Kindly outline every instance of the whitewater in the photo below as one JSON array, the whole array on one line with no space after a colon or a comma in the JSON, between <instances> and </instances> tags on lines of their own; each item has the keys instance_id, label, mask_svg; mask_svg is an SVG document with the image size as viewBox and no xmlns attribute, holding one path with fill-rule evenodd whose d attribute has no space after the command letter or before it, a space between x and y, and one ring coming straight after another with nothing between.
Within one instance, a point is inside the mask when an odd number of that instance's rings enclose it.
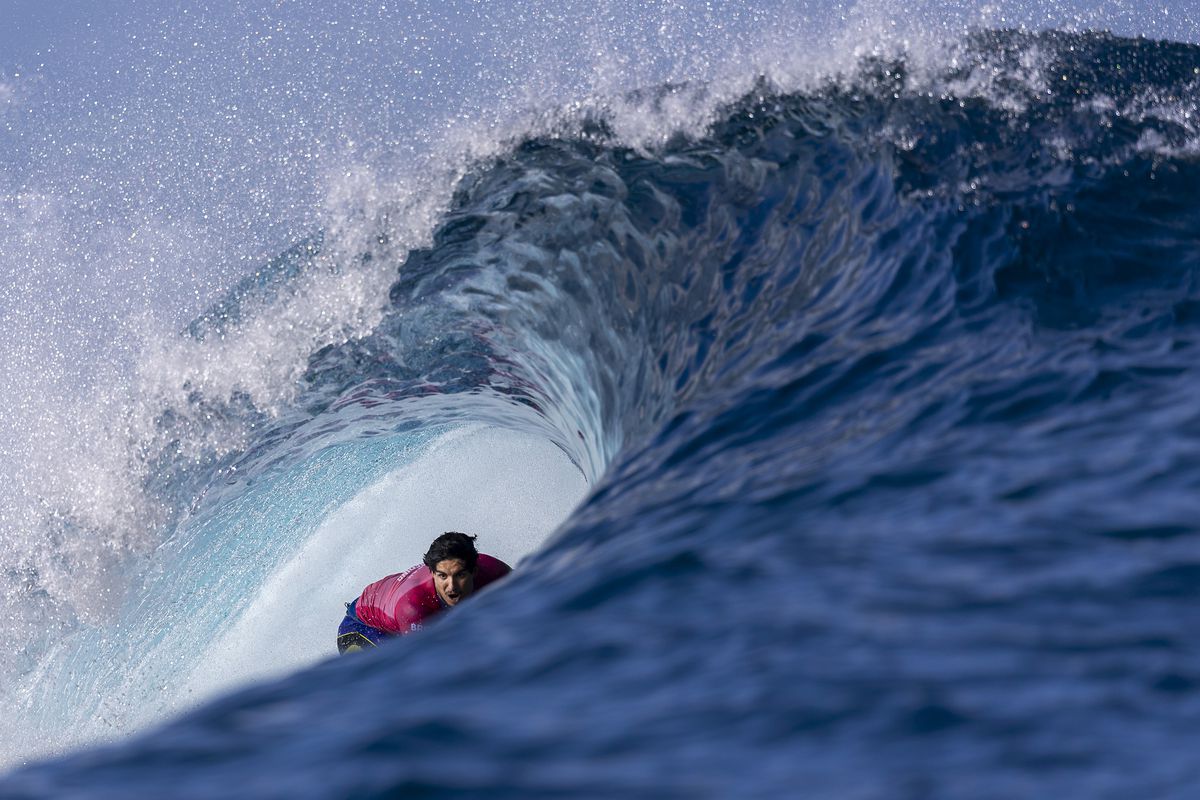
<instances>
[{"instance_id":1,"label":"whitewater","mask_svg":"<svg viewBox=\"0 0 1200 800\"><path fill-rule=\"evenodd\" d=\"M1193 797L1199 789L1200 631L1200 370L1200 39L1184 7L919 3L899 13L877 3L451 4L216 5L170 11L136 3L128 15L12 9L28 40L0 41L0 314L0 464L0 630L0 797L588 797ZM410 566L443 530L476 532L482 550L517 565L513 575L419 633L355 658L334 656L342 609L367 583Z\"/></svg>"}]
</instances>

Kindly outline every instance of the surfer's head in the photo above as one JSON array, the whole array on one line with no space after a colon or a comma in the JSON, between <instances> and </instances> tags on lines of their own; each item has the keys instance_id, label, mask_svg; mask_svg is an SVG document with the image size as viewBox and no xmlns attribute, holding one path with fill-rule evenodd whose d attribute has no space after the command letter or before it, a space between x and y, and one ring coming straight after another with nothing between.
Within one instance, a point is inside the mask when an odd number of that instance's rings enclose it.
<instances>
[{"instance_id":1,"label":"surfer's head","mask_svg":"<svg viewBox=\"0 0 1200 800\"><path fill-rule=\"evenodd\" d=\"M452 606L469 596L474 591L474 580L478 556L474 543L476 537L457 532L447 532L435 539L424 556L423 561L432 574L437 592L442 601Z\"/></svg>"}]
</instances>

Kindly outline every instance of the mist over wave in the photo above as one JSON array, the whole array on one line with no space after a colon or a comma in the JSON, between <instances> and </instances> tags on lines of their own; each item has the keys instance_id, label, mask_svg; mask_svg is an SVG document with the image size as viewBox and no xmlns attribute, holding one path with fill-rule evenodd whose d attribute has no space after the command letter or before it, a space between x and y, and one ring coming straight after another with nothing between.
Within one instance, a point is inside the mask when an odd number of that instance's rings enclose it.
<instances>
[{"instance_id":1,"label":"mist over wave","mask_svg":"<svg viewBox=\"0 0 1200 800\"><path fill-rule=\"evenodd\" d=\"M231 697L131 744L14 773L6 789L36 797L88 783L96 794L159 790L204 797L246 781L244 757L274 779L248 792L322 797L432 786L431 752L471 757L450 788L522 796L627 792L685 796L766 795L803 781L819 793L1009 796L1084 785L1092 796L1186 796L1199 779L1187 756L1200 668L1188 636L1196 566L1194 335L1198 56L1195 46L1101 34L990 32L861 46L845 43L882 19L860 5L828 58L781 56L778 40L746 56L639 73L623 61L477 125L422 133L403 169L386 156L344 159L318 213L272 258L174 335L172 315L134 325L138 345L79 374L37 374L27 357L13 381L71 403L21 406L9 423L41 420L5 459L26 459L5 513L4 626L23 646L5 657L5 700L17 713L7 758L135 731L232 686L319 659L322 628L375 572L330 560L361 526L373 531L366 555L407 566L431 531L466 526L524 565L508 584L416 639ZM295 582L327 595L285 634ZM448 474L460 481L442 499L420 502ZM462 704L447 720L437 700L448 695ZM743 31L775 28L754 13Z\"/></svg>"}]
</instances>

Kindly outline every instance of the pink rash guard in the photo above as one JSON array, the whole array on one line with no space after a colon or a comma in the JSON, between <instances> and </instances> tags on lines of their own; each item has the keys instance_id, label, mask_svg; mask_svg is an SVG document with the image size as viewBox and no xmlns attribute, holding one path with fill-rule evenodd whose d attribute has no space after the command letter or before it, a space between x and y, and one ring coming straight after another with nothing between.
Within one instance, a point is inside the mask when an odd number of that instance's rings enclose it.
<instances>
[{"instance_id":1,"label":"pink rash guard","mask_svg":"<svg viewBox=\"0 0 1200 800\"><path fill-rule=\"evenodd\" d=\"M390 575L367 586L357 600L354 610L362 623L392 635L403 635L420 629L425 620L438 614L446 608L437 595L432 572L421 563L401 573ZM503 562L493 557L480 553L478 557L473 590L477 591L511 572L511 568Z\"/></svg>"}]
</instances>

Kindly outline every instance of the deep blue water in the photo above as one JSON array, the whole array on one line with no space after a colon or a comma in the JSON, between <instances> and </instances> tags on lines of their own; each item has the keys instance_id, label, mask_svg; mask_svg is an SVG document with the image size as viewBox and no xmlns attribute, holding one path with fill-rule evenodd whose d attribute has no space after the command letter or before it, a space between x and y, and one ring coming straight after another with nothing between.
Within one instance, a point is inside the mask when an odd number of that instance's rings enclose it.
<instances>
[{"instance_id":1,"label":"deep blue water","mask_svg":"<svg viewBox=\"0 0 1200 800\"><path fill-rule=\"evenodd\" d=\"M397 259L386 314L370 335L312 353L300 392L282 418L264 418L244 451L197 463L162 461L150 482L166 504L205 520L249 496L269 509L284 490L273 480L315 453L355 479L327 489L332 508L404 453L391 444L472 422L518 430L552 440L592 483L586 502L509 581L424 632L364 657L340 659L227 697L133 740L23 768L0 780L0 797L486 797L1191 798L1200 793L1200 293L1200 47L1091 35L978 34L955 66L917 77L904 62L863 62L859 74L798 94L781 94L765 85L724 110L711 129L646 152L620 144L601 115L519 143L465 176L431 246L395 257L385 243L361 257ZM299 279L323 245L316 234L190 328L202 340L235 323L245 300ZM233 402L210 413L248 419L255 411Z\"/></svg>"}]
</instances>

